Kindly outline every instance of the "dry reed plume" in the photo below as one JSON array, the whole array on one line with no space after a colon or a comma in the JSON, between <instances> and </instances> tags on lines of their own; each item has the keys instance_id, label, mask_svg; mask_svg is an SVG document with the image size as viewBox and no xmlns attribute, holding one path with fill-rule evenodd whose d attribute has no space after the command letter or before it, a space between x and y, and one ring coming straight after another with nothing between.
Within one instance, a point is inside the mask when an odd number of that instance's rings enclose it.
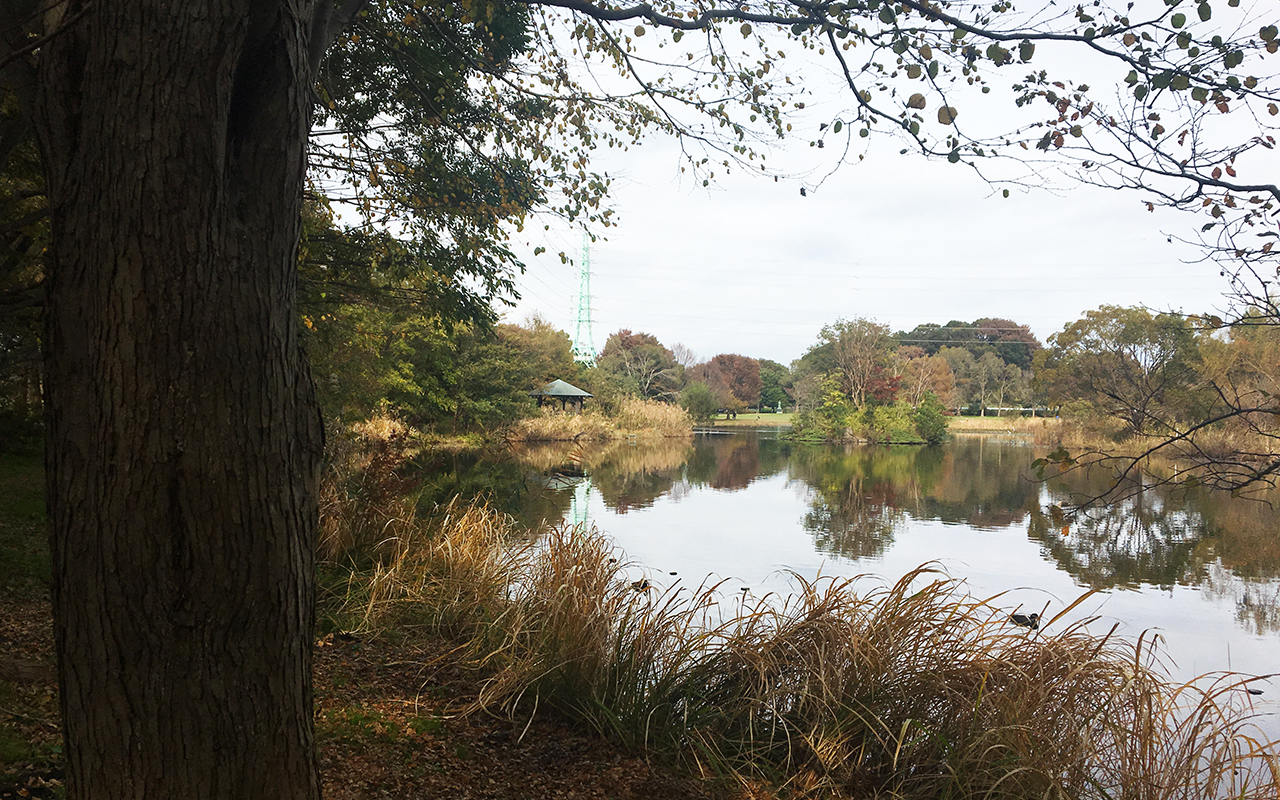
<instances>
[{"instance_id":1,"label":"dry reed plume","mask_svg":"<svg viewBox=\"0 0 1280 800\"><path fill-rule=\"evenodd\" d=\"M633 447L627 440L615 439L602 442L580 443L558 442L542 442L533 444L515 443L510 452L520 463L540 473L545 473L569 462L575 462L585 469L595 470L608 466L624 474L659 471L677 468L687 461L692 445L689 439L674 438L660 442L647 442L645 447Z\"/></svg>"},{"instance_id":2,"label":"dry reed plume","mask_svg":"<svg viewBox=\"0 0 1280 800\"><path fill-rule=\"evenodd\" d=\"M1170 685L1151 664L1149 643L1093 636L1076 624L1053 636L1030 636L985 603L960 596L953 583L921 568L890 587L859 595L848 581L805 581L796 575L800 591L781 605L765 601L725 618L714 588L665 593L652 601L622 580L608 548L597 534L560 530L537 553L525 574L504 646L489 656L501 666L480 702L504 705L512 713L550 707L636 746L684 756L707 770L759 775L810 792L899 797L1118 798L1165 800L1215 797L1273 798L1280 787L1280 767L1273 746L1251 737L1247 717L1235 706L1240 682L1225 679L1208 688Z\"/></svg>"},{"instance_id":3,"label":"dry reed plume","mask_svg":"<svg viewBox=\"0 0 1280 800\"><path fill-rule=\"evenodd\" d=\"M797 593L748 605L723 601L716 587L651 591L633 588L609 541L595 531L561 527L531 547L502 515L475 505L449 508L431 525L396 507L378 516L382 527L363 546L369 566L347 580L341 613L349 624L367 630L424 628L460 639L465 652L490 675L476 705L519 716L550 711L577 720L635 747L678 757L707 772L761 777L804 793L862 797L1183 800L1220 797L1273 800L1280 795L1280 758L1250 723L1239 676L1175 686L1157 666L1151 640L1132 642L1051 619L1038 635L1009 624L1005 613L959 592L956 584L930 569L919 568L893 585L859 593L853 580L806 580L796 575Z\"/></svg>"},{"instance_id":4,"label":"dry reed plume","mask_svg":"<svg viewBox=\"0 0 1280 800\"><path fill-rule=\"evenodd\" d=\"M561 441L587 439L609 439L634 435L640 437L661 437L690 435L693 423L683 409L670 404L636 398L627 398L622 401L617 415L612 419L593 409L578 413L545 408L536 416L521 420L513 426L510 437L514 441Z\"/></svg>"}]
</instances>

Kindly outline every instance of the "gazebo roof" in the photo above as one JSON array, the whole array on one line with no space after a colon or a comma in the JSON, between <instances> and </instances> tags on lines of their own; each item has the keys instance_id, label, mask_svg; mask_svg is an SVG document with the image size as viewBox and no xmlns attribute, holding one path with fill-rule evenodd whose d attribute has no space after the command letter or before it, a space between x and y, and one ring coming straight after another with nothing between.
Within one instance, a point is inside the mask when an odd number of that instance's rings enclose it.
<instances>
[{"instance_id":1,"label":"gazebo roof","mask_svg":"<svg viewBox=\"0 0 1280 800\"><path fill-rule=\"evenodd\" d=\"M593 397L592 394L570 384L562 380L554 380L544 386L541 390L536 390L529 393L533 396L562 397L581 397L586 398Z\"/></svg>"}]
</instances>

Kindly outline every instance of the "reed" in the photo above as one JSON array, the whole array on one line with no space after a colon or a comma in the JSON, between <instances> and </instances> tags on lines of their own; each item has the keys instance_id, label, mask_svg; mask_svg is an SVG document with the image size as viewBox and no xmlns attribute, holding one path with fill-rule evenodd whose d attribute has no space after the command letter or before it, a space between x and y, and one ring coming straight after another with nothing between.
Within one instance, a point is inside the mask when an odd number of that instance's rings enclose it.
<instances>
[{"instance_id":1,"label":"reed","mask_svg":"<svg viewBox=\"0 0 1280 800\"><path fill-rule=\"evenodd\" d=\"M509 436L513 441L563 441L584 439L607 439L616 435L616 427L613 422L597 410L587 410L580 413L543 408L539 414L519 421L512 426Z\"/></svg>"},{"instance_id":2,"label":"reed","mask_svg":"<svg viewBox=\"0 0 1280 800\"><path fill-rule=\"evenodd\" d=\"M794 578L797 590L786 598L724 601L718 586L638 591L610 542L592 529L561 527L531 546L505 518L480 505L457 505L430 522L390 514L368 572L352 579L342 600L348 618L364 630L427 631L457 638L463 654L489 676L471 709L501 710L515 718L554 712L642 750L683 760L705 773L767 780L806 795L918 798L1036 798L1182 800L1221 797L1272 800L1280 794L1280 764L1275 746L1253 729L1238 675L1178 685L1162 673L1151 637L1131 641L1051 619L1038 634L1014 626L992 603L967 597L944 574L922 567L892 585L861 591L867 581Z\"/></svg>"},{"instance_id":3,"label":"reed","mask_svg":"<svg viewBox=\"0 0 1280 800\"><path fill-rule=\"evenodd\" d=\"M320 523L318 554L322 561L335 562L367 553L383 538L385 527L412 511L411 493L417 481L402 469L413 454L411 429L393 416L382 415L330 435L319 491Z\"/></svg>"},{"instance_id":4,"label":"reed","mask_svg":"<svg viewBox=\"0 0 1280 800\"><path fill-rule=\"evenodd\" d=\"M955 584L923 568L892 586L857 594L851 581L796 579L800 591L782 603L772 598L726 616L714 586L650 597L627 586L601 538L582 531L559 531L538 553L515 601L519 606L504 645L489 656L496 671L479 703L515 714L552 709L638 747L682 757L706 771L764 777L805 791L857 796L1027 798L1273 798L1280 786L1275 748L1251 735L1248 717L1232 700L1242 695L1229 677L1211 686L1170 684L1154 666L1152 644L1091 635L1079 623L1047 637L1010 626L1003 612L957 593Z\"/></svg>"},{"instance_id":5,"label":"reed","mask_svg":"<svg viewBox=\"0 0 1280 800\"><path fill-rule=\"evenodd\" d=\"M537 415L521 420L513 426L509 435L513 441L560 441L589 439L604 440L622 437L673 437L690 435L692 431L692 420L684 410L672 404L631 397L621 399L614 417L607 417L596 408L578 413L545 408Z\"/></svg>"},{"instance_id":6,"label":"reed","mask_svg":"<svg viewBox=\"0 0 1280 800\"><path fill-rule=\"evenodd\" d=\"M690 435L693 428L692 419L685 410L677 405L657 401L631 397L626 397L620 404L616 418L619 429L626 433L641 436L673 437Z\"/></svg>"}]
</instances>

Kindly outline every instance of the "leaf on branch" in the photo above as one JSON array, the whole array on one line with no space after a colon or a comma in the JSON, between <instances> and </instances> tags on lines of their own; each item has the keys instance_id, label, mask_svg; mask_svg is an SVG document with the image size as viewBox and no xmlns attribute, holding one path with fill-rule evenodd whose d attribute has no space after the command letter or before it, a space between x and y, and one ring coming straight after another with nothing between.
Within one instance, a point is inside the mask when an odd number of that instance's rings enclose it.
<instances>
[{"instance_id":1,"label":"leaf on branch","mask_svg":"<svg viewBox=\"0 0 1280 800\"><path fill-rule=\"evenodd\" d=\"M1170 17L1170 24L1175 28L1182 28L1186 22L1186 16L1182 13L1176 13Z\"/></svg>"},{"instance_id":2,"label":"leaf on branch","mask_svg":"<svg viewBox=\"0 0 1280 800\"><path fill-rule=\"evenodd\" d=\"M951 125L958 115L958 111L954 108L949 106L942 106L937 113L937 119L940 124L945 125Z\"/></svg>"},{"instance_id":3,"label":"leaf on branch","mask_svg":"<svg viewBox=\"0 0 1280 800\"><path fill-rule=\"evenodd\" d=\"M914 109L924 109L926 106L926 101L925 96L921 93L913 93L909 98L907 102L907 107Z\"/></svg>"}]
</instances>

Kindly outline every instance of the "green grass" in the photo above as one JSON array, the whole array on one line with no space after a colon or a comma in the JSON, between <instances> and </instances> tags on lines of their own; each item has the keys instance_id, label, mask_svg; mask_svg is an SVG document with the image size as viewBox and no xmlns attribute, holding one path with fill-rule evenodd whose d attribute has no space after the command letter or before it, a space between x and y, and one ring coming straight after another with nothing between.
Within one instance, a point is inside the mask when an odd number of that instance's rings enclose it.
<instances>
[{"instance_id":1,"label":"green grass","mask_svg":"<svg viewBox=\"0 0 1280 800\"><path fill-rule=\"evenodd\" d=\"M0 454L0 593L44 591L50 581L51 563L45 529L43 462L39 456L28 455Z\"/></svg>"},{"instance_id":2,"label":"green grass","mask_svg":"<svg viewBox=\"0 0 1280 800\"><path fill-rule=\"evenodd\" d=\"M736 419L727 419L725 415L718 415L713 421L714 427L773 427L777 426L788 427L792 425L792 421L795 414L788 412L780 413L767 413L745 412L738 415Z\"/></svg>"}]
</instances>

